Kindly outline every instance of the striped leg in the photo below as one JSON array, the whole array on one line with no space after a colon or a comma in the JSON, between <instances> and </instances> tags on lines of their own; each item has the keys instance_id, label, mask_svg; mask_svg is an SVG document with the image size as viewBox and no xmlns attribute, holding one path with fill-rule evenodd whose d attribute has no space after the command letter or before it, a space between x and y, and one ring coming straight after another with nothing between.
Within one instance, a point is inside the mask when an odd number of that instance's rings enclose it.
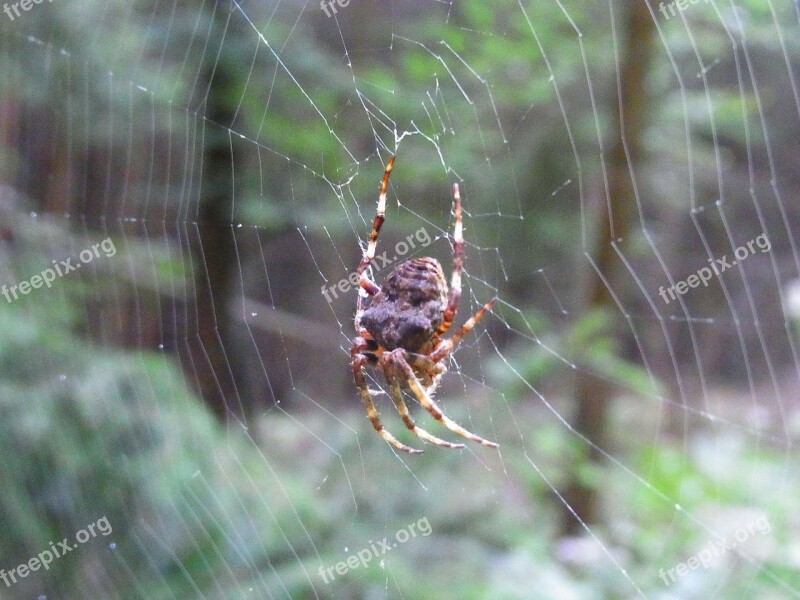
<instances>
[{"instance_id":1,"label":"striped leg","mask_svg":"<svg viewBox=\"0 0 800 600\"><path fill-rule=\"evenodd\" d=\"M375 257L378 237L385 218L386 200L387 191L390 174L396 157L392 155L388 162L382 178L377 209L368 241L368 245L356 270L359 277L360 288L357 301L357 308L355 318L355 328L357 332L361 332L360 320L363 313L363 299L368 296L372 296L380 292L380 287L369 278L366 273L366 268Z\"/></svg>"},{"instance_id":2,"label":"striped leg","mask_svg":"<svg viewBox=\"0 0 800 600\"><path fill-rule=\"evenodd\" d=\"M429 358L435 362L439 362L449 354L455 347L464 335L469 332L488 310L490 310L498 298L493 298L482 307L447 340L443 340L435 350L430 354Z\"/></svg>"},{"instance_id":3,"label":"striped leg","mask_svg":"<svg viewBox=\"0 0 800 600\"><path fill-rule=\"evenodd\" d=\"M466 446L460 443L452 443L441 439L427 432L427 431L416 425L408 410L408 408L402 397L402 392L398 382L390 383L390 393L394 401L396 407L408 429L412 431L421 438L435 445L457 449Z\"/></svg>"},{"instance_id":4,"label":"striped leg","mask_svg":"<svg viewBox=\"0 0 800 600\"><path fill-rule=\"evenodd\" d=\"M368 242L368 246L356 271L359 275L363 272L369 263L374 259L378 236L383 223L385 219L386 197L390 174L396 157L392 156L389 160L382 178L377 209L372 228Z\"/></svg>"},{"instance_id":5,"label":"striped leg","mask_svg":"<svg viewBox=\"0 0 800 600\"><path fill-rule=\"evenodd\" d=\"M396 350L392 352L391 360L401 367L407 378L409 387L422 405L434 418L442 423L453 432L483 445L491 447L498 447L498 444L484 439L470 432L447 417L425 391L412 369L408 364L402 354L404 351L400 350Z\"/></svg>"},{"instance_id":6,"label":"striped leg","mask_svg":"<svg viewBox=\"0 0 800 600\"><path fill-rule=\"evenodd\" d=\"M353 358L352 365L355 381L359 390L367 412L368 417L376 431L389 443L400 450L413 454L419 454L423 451L412 448L402 443L386 430L381 423L379 415L371 397L362 368L369 362L369 357L364 354L355 354Z\"/></svg>"},{"instance_id":7,"label":"striped leg","mask_svg":"<svg viewBox=\"0 0 800 600\"><path fill-rule=\"evenodd\" d=\"M453 264L450 288L448 298L448 302L443 314L443 322L436 331L440 335L447 331L452 324L456 314L458 305L462 291L461 286L464 255L464 247L461 200L459 187L457 183L453 183L453 211L455 216L455 220L453 242Z\"/></svg>"}]
</instances>

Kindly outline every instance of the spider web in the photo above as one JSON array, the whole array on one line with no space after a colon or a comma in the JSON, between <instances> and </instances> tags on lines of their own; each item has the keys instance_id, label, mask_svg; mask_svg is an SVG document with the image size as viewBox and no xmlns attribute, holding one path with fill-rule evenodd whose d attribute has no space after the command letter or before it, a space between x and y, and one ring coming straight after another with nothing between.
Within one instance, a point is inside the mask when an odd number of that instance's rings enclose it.
<instances>
[{"instance_id":1,"label":"spider web","mask_svg":"<svg viewBox=\"0 0 800 600\"><path fill-rule=\"evenodd\" d=\"M136 489L175 487L164 501L115 499L115 536L63 567L84 597L325 598L469 597L467 582L478 581L489 597L800 597L794 517L788 510L798 491L795 439L800 368L796 340L798 257L796 161L775 132L779 122L797 138L800 101L797 74L799 8L791 3L695 3L666 20L655 7L657 80L670 90L654 116L649 149L672 143L673 162L656 173L634 170L636 233L613 243L622 275L612 281L596 265L597 195L608 189L608 105L619 85L624 11L614 4L499 2L488 19L471 2L351 3L328 17L315 2L219 3L82 3L42 5L4 28L3 58L24 56L5 84L63 114L61 140L69 170L66 206L13 217L48 260L77 255L108 235L117 241L118 255L95 260L87 277L106 296L78 296L96 350L118 344L120 330L140 349L112 363L91 364L92 375L118 368L130 377L134 415L156 415L170 426L133 428L122 456L148 457L143 448L165 444ZM379 248L388 263L372 271L378 283L400 257L435 255L450 273L451 183L460 182L465 213L466 264L457 326L495 295L499 301L450 358L437 400L452 419L501 446L498 452L470 445L458 453L425 445L425 457L407 456L385 445L367 423L348 370L356 291L345 282L360 258L376 207L378 179L392 154L397 155ZM605 363L583 347L595 338L583 332L583 277L599 275L614 301L615 337L630 341ZM609 417L615 437L596 444L572 426L574 381L583 373L615 386ZM610 498L601 524L584 522L563 493L576 455L592 448L601 467L582 466L581 474ZM772 249L754 251L728 272L667 304L658 293L764 233ZM184 419L188 386L217 389L229 414L222 442L210 449L204 443L221 435L206 418ZM334 565L425 518L432 529L339 574ZM104 513L76 483L58 504L75 531ZM737 539L737 546L666 586L658 576L721 539ZM417 448L392 408L381 377L369 374L385 427ZM223 259L208 240L216 235L233 251L229 291L209 284ZM168 357L186 375L187 383L158 383L149 360ZM97 385L88 410L113 418L107 394L125 401L125 389ZM23 317L70 298L56 285L21 308ZM7 565L23 563L48 541L29 531ZM204 154L213 145L231 170L208 184ZM582 533L558 539L556 523L564 511L573 513ZM209 105L212 86L226 85L221 73L237 74L222 107ZM32 577L15 588L52 599L60 594ZM431 432L452 441L452 436L413 404L414 417ZM559 163L532 167L530 157L551 143ZM26 262L10 266L9 284L39 272ZM771 532L734 536L759 518L770 520ZM756 52L767 35L782 62L768 62ZM531 177L549 182L551 192L530 198ZM74 441L56 433L49 443L67 454ZM70 365L54 365L63 383L78 379ZM55 39L40 33L61 19L67 25ZM233 326L222 329L219 308L231 310ZM734 157L730 138L741 140L747 155ZM108 52L108 31L119 36L119 46ZM224 227L209 230L206 210ZM331 566L336 577L328 583L319 572ZM217 198L210 209L200 203L209 192ZM533 580L545 583L539 595L529 590ZM713 52L702 40L715 34Z\"/></svg>"}]
</instances>

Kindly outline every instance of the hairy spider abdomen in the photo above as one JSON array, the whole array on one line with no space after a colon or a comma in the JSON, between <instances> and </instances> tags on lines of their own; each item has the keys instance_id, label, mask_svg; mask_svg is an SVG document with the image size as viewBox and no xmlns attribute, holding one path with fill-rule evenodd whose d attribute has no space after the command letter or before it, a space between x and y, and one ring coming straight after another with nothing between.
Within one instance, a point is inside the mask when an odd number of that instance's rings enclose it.
<instances>
[{"instance_id":1,"label":"hairy spider abdomen","mask_svg":"<svg viewBox=\"0 0 800 600\"><path fill-rule=\"evenodd\" d=\"M390 351L401 347L409 352L425 352L443 318L443 310L447 302L448 289L442 268L438 260L428 257L407 260L396 267L387 275L380 292L373 297L370 306L363 314L361 322L380 346Z\"/></svg>"}]
</instances>

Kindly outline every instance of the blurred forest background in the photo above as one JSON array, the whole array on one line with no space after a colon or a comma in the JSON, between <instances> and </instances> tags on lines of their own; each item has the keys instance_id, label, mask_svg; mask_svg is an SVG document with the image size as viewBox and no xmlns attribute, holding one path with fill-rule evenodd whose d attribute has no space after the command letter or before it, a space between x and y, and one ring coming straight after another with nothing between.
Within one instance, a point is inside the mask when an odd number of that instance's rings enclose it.
<instances>
[{"instance_id":1,"label":"blurred forest background","mask_svg":"<svg viewBox=\"0 0 800 600\"><path fill-rule=\"evenodd\" d=\"M0 299L0 568L8 571L105 515L114 529L11 585L0 583L0 598L285 598L410 599L800 598L798 357L800 169L800 8L788 0L657 2L352 0L346 6L311 2L52 0L0 16L0 284L11 287L109 237L117 249L16 300ZM320 290L344 280L357 264L375 210L380 175L392 154L397 154L379 253L423 227L434 241L414 254L436 256L450 273L450 187L458 180L465 198L466 274L458 324L496 294L500 301L456 352L437 398L454 420L501 445L499 452L473 446L459 452L427 446L422 457L399 456L377 436L366 419L348 366L355 291L340 291L328 302ZM666 304L658 293L764 233L771 243L712 281ZM424 518L433 531L326 582L322 570ZM739 540L736 548L668 583L660 575L722 538ZM385 394L375 396L387 429L417 448ZM411 409L429 431L449 437L415 402ZM769 519L769 531L734 537L756 519Z\"/></svg>"}]
</instances>

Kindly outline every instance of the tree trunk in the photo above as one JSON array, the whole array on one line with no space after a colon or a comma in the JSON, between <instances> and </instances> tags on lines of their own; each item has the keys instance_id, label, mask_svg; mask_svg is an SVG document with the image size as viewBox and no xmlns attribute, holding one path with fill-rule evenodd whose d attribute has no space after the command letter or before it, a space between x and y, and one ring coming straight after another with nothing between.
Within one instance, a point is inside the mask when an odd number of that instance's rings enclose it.
<instances>
[{"instance_id":1,"label":"tree trunk","mask_svg":"<svg viewBox=\"0 0 800 600\"><path fill-rule=\"evenodd\" d=\"M636 201L631 173L641 164L642 134L646 123L647 109L646 79L655 28L653 18L644 0L630 0L627 4L625 28L620 32L625 42L621 50L620 98L615 98L613 106L617 114L616 127L612 132L613 146L608 157L609 195L608 203L601 193L597 206L596 221L598 225L595 258L597 268L605 277L613 289L620 289L620 263L611 242L626 239L636 213ZM606 448L607 417L613 386L583 368L578 371L576 382L576 400L577 410L574 427L595 446L585 446L586 456L591 464L598 465L603 458L597 448ZM582 522L589 524L599 522L599 500L596 487L575 474L563 496ZM591 269L589 276L586 312L602 310L612 314L618 309L608 289L595 270ZM579 533L582 527L571 511L564 507L562 528L565 534Z\"/></svg>"},{"instance_id":2,"label":"tree trunk","mask_svg":"<svg viewBox=\"0 0 800 600\"><path fill-rule=\"evenodd\" d=\"M236 262L235 227L231 220L231 184L236 154L232 158L228 132L223 128L231 123L234 116L229 99L235 77L228 72L228 64L223 58L217 63L207 65L202 82L196 89L203 90L208 86L204 113L208 119L204 125L205 146L202 183L197 232L187 231L193 246L193 259L195 264L194 305L187 307L190 327L187 333L189 361L181 361L196 383L203 398L216 415L223 419L230 416L245 419L245 412L236 383L235 367L231 359L231 353L236 347L230 305L234 297L235 275L239 272ZM222 18L221 29L226 25L224 17L215 14L215 18Z\"/></svg>"}]
</instances>

